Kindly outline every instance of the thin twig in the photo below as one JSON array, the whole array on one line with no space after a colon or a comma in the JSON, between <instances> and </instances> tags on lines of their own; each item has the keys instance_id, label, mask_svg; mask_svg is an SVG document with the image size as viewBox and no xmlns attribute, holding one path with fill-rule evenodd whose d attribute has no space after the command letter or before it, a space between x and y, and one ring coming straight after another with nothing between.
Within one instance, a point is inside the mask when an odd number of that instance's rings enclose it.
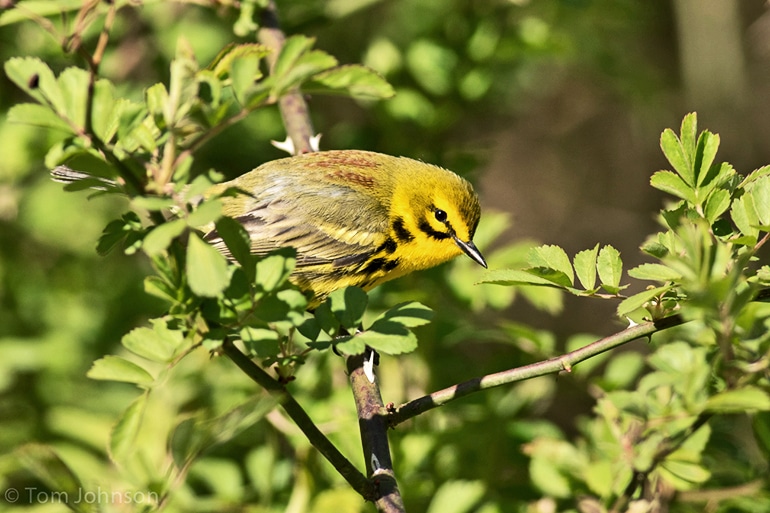
<instances>
[{"instance_id":1,"label":"thin twig","mask_svg":"<svg viewBox=\"0 0 770 513\"><path fill-rule=\"evenodd\" d=\"M278 398L282 407L308 439L354 489L366 499L371 500L375 495L374 486L334 445L319 429L300 405L281 383L274 379L245 355L229 340L225 340L222 347L225 354L249 377L272 395Z\"/></svg>"},{"instance_id":2,"label":"thin twig","mask_svg":"<svg viewBox=\"0 0 770 513\"><path fill-rule=\"evenodd\" d=\"M420 414L470 394L503 385L549 374L565 371L569 372L574 365L589 358L637 339L649 336L658 331L682 324L684 321L679 315L669 317L633 326L613 335L609 336L576 350L548 360L472 379L416 399L402 405L390 413L388 424L392 427Z\"/></svg>"}]
</instances>

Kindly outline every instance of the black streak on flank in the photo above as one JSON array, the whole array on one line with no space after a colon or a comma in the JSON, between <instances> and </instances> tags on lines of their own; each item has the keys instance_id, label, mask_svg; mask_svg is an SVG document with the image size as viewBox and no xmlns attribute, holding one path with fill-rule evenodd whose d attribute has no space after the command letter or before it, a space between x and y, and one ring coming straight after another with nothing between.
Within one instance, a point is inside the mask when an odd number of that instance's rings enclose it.
<instances>
[{"instance_id":1,"label":"black streak on flank","mask_svg":"<svg viewBox=\"0 0 770 513\"><path fill-rule=\"evenodd\" d=\"M450 235L448 233L440 232L432 228L427 221L423 221L419 224L418 228L429 236L437 240L441 240L449 238Z\"/></svg>"},{"instance_id":2,"label":"black streak on flank","mask_svg":"<svg viewBox=\"0 0 770 513\"><path fill-rule=\"evenodd\" d=\"M393 222L392 228L395 235L398 241L405 243L411 242L415 238L404 226L404 222L402 218L398 217Z\"/></svg>"},{"instance_id":3,"label":"black streak on flank","mask_svg":"<svg viewBox=\"0 0 770 513\"><path fill-rule=\"evenodd\" d=\"M377 252L383 251L387 253L387 254L391 254L395 252L397 248L397 243L391 238L389 236L377 250Z\"/></svg>"},{"instance_id":4,"label":"black streak on flank","mask_svg":"<svg viewBox=\"0 0 770 513\"><path fill-rule=\"evenodd\" d=\"M385 258L374 258L361 272L366 275L370 275L378 272L379 271L389 272L396 268L399 263L398 259L389 260Z\"/></svg>"}]
</instances>

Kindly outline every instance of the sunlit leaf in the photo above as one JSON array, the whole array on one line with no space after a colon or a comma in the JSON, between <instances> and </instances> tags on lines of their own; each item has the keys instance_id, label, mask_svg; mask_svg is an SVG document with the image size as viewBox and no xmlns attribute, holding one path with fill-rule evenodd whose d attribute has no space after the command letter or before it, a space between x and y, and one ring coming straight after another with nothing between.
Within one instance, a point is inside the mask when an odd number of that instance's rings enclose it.
<instances>
[{"instance_id":1,"label":"sunlit leaf","mask_svg":"<svg viewBox=\"0 0 770 513\"><path fill-rule=\"evenodd\" d=\"M206 297L214 297L220 294L229 284L229 275L227 262L224 256L213 247L202 240L197 234L193 233L189 238L188 243L186 268L189 286L195 294Z\"/></svg>"},{"instance_id":2,"label":"sunlit leaf","mask_svg":"<svg viewBox=\"0 0 770 513\"><path fill-rule=\"evenodd\" d=\"M108 355L95 361L92 366L86 374L89 378L97 380L106 380L133 383L139 385L150 385L154 380L153 376L143 368L138 365L119 356Z\"/></svg>"}]
</instances>

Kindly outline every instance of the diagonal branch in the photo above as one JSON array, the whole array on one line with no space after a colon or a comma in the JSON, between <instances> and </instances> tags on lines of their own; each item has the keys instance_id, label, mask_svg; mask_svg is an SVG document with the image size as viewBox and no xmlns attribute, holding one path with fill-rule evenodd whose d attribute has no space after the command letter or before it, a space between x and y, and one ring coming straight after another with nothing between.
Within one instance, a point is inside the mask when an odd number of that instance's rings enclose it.
<instances>
[{"instance_id":1,"label":"diagonal branch","mask_svg":"<svg viewBox=\"0 0 770 513\"><path fill-rule=\"evenodd\" d=\"M225 354L248 376L271 394L279 399L282 407L302 431L311 443L335 468L355 490L365 498L370 499L375 495L373 485L333 444L318 428L301 406L279 381L274 379L239 350L230 339L225 339L222 347Z\"/></svg>"},{"instance_id":2,"label":"diagonal branch","mask_svg":"<svg viewBox=\"0 0 770 513\"><path fill-rule=\"evenodd\" d=\"M459 398L480 391L523 380L563 371L571 371L572 366L587 359L640 338L647 337L658 331L682 324L684 320L677 315L633 326L613 335L609 336L569 353L540 362L472 379L419 398L402 405L390 414L388 423L392 427L429 410L441 406Z\"/></svg>"}]
</instances>

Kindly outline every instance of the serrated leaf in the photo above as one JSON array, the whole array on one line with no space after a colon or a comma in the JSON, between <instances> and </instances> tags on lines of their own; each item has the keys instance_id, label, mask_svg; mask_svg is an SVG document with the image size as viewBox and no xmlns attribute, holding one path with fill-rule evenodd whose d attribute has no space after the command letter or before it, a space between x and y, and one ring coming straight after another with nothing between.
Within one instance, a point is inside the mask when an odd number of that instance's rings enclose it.
<instances>
[{"instance_id":1,"label":"serrated leaf","mask_svg":"<svg viewBox=\"0 0 770 513\"><path fill-rule=\"evenodd\" d=\"M106 380L133 383L139 385L150 385L154 380L153 376L143 368L136 364L118 356L108 355L94 362L92 366L87 373L87 377L97 380Z\"/></svg>"},{"instance_id":2,"label":"serrated leaf","mask_svg":"<svg viewBox=\"0 0 770 513\"><path fill-rule=\"evenodd\" d=\"M217 199L210 199L198 205L187 217L187 224L192 227L199 228L216 222L222 215L222 202Z\"/></svg>"},{"instance_id":3,"label":"serrated leaf","mask_svg":"<svg viewBox=\"0 0 770 513\"><path fill-rule=\"evenodd\" d=\"M229 217L223 216L215 224L217 234L221 237L227 248L232 256L242 267L247 274L248 282L254 281L255 266L251 252L251 240L248 232L240 223Z\"/></svg>"},{"instance_id":4,"label":"serrated leaf","mask_svg":"<svg viewBox=\"0 0 770 513\"><path fill-rule=\"evenodd\" d=\"M762 389L752 386L747 386L743 388L721 392L709 398L706 403L705 410L715 413L744 413L747 411L766 411L770 410L770 396Z\"/></svg>"},{"instance_id":5,"label":"serrated leaf","mask_svg":"<svg viewBox=\"0 0 770 513\"><path fill-rule=\"evenodd\" d=\"M528 264L534 268L542 268L551 269L564 276L568 282L561 283L566 286L571 286L574 282L574 277L572 265L566 252L561 247L554 245L544 245L532 249L528 256Z\"/></svg>"},{"instance_id":6,"label":"serrated leaf","mask_svg":"<svg viewBox=\"0 0 770 513\"><path fill-rule=\"evenodd\" d=\"M255 56L244 56L233 61L230 68L230 81L233 92L240 103L244 106L247 102L247 92L255 83L262 76L259 68L261 57Z\"/></svg>"},{"instance_id":7,"label":"serrated leaf","mask_svg":"<svg viewBox=\"0 0 770 513\"><path fill-rule=\"evenodd\" d=\"M574 264L574 268L579 281L585 290L593 290L595 286L597 270L596 269L599 244L597 243L594 248L581 251L575 255L573 260Z\"/></svg>"},{"instance_id":8,"label":"serrated leaf","mask_svg":"<svg viewBox=\"0 0 770 513\"><path fill-rule=\"evenodd\" d=\"M345 287L347 288L337 290L331 293L328 298L329 308L341 325L349 330L356 329L360 324L366 309L368 302L368 297L365 291L357 287Z\"/></svg>"},{"instance_id":9,"label":"serrated leaf","mask_svg":"<svg viewBox=\"0 0 770 513\"><path fill-rule=\"evenodd\" d=\"M720 138L718 134L714 134L706 130L699 135L697 143L696 158L694 163L696 170L697 187L712 181L718 170L717 166L712 167L720 142Z\"/></svg>"},{"instance_id":10,"label":"serrated leaf","mask_svg":"<svg viewBox=\"0 0 770 513\"><path fill-rule=\"evenodd\" d=\"M218 54L207 67L210 70L219 78L226 78L230 72L233 62L241 58L248 57L254 57L261 59L267 56L271 51L264 45L257 43L237 44L231 43L221 50Z\"/></svg>"},{"instance_id":11,"label":"serrated leaf","mask_svg":"<svg viewBox=\"0 0 770 513\"><path fill-rule=\"evenodd\" d=\"M676 281L682 278L681 273L663 264L651 263L645 263L629 270L628 275L636 279L662 281Z\"/></svg>"},{"instance_id":12,"label":"serrated leaf","mask_svg":"<svg viewBox=\"0 0 770 513\"><path fill-rule=\"evenodd\" d=\"M162 224L155 227L146 235L142 243L142 249L148 256L153 257L159 255L168 248L173 240L184 232L187 226L184 220L180 219L176 219Z\"/></svg>"},{"instance_id":13,"label":"serrated leaf","mask_svg":"<svg viewBox=\"0 0 770 513\"><path fill-rule=\"evenodd\" d=\"M602 286L610 292L615 293L620 289L620 282L622 275L622 261L618 250L611 246L606 245L600 250L597 261L597 269Z\"/></svg>"},{"instance_id":14,"label":"serrated leaf","mask_svg":"<svg viewBox=\"0 0 770 513\"><path fill-rule=\"evenodd\" d=\"M730 192L724 189L717 189L707 199L704 210L704 215L711 225L730 207L731 201L731 197Z\"/></svg>"},{"instance_id":15,"label":"serrated leaf","mask_svg":"<svg viewBox=\"0 0 770 513\"><path fill-rule=\"evenodd\" d=\"M621 301L616 310L617 315L622 318L626 317L638 309L644 307L645 304L654 298L659 296L672 288L672 286L663 286L645 290L645 291L635 294Z\"/></svg>"},{"instance_id":16,"label":"serrated leaf","mask_svg":"<svg viewBox=\"0 0 770 513\"><path fill-rule=\"evenodd\" d=\"M89 73L85 70L80 68L70 67L62 71L57 80L61 91L64 104L64 110L62 114L79 128L84 127L86 122L86 115L88 99Z\"/></svg>"},{"instance_id":17,"label":"serrated leaf","mask_svg":"<svg viewBox=\"0 0 770 513\"><path fill-rule=\"evenodd\" d=\"M354 337L355 340L382 353L393 355L411 352L417 348L417 339L415 335L399 322L382 319L372 324L370 328L363 332L357 333Z\"/></svg>"},{"instance_id":18,"label":"serrated leaf","mask_svg":"<svg viewBox=\"0 0 770 513\"><path fill-rule=\"evenodd\" d=\"M8 122L28 125L64 131L65 132L71 132L70 126L48 107L40 104L24 103L12 106L8 112L7 117Z\"/></svg>"},{"instance_id":19,"label":"serrated leaf","mask_svg":"<svg viewBox=\"0 0 770 513\"><path fill-rule=\"evenodd\" d=\"M694 183L692 167L692 163L677 135L670 129L665 129L661 136L660 145L664 154L676 172L684 181L688 186L692 187Z\"/></svg>"},{"instance_id":20,"label":"serrated leaf","mask_svg":"<svg viewBox=\"0 0 770 513\"><path fill-rule=\"evenodd\" d=\"M397 305L383 313L376 319L374 323L380 320L384 320L396 322L410 328L421 326L430 323L433 317L433 311L428 307L418 302L408 302Z\"/></svg>"},{"instance_id":21,"label":"serrated leaf","mask_svg":"<svg viewBox=\"0 0 770 513\"><path fill-rule=\"evenodd\" d=\"M770 176L766 176L756 181L751 189L751 195L758 218L758 220L761 226L766 226L770 225Z\"/></svg>"},{"instance_id":22,"label":"serrated leaf","mask_svg":"<svg viewBox=\"0 0 770 513\"><path fill-rule=\"evenodd\" d=\"M752 196L749 194L745 194L732 203L731 212L731 218L737 227L743 235L755 238L758 236L758 231L759 219L757 215Z\"/></svg>"},{"instance_id":23,"label":"serrated leaf","mask_svg":"<svg viewBox=\"0 0 770 513\"><path fill-rule=\"evenodd\" d=\"M273 70L273 75L282 75L288 72L289 68L299 59L302 54L310 50L315 43L315 39L302 35L295 35L286 39L277 60Z\"/></svg>"},{"instance_id":24,"label":"serrated leaf","mask_svg":"<svg viewBox=\"0 0 770 513\"><path fill-rule=\"evenodd\" d=\"M484 272L483 276L479 283L486 283L510 286L519 285L526 285L545 286L559 288L563 288L562 286L555 283L530 270L508 269L498 269ZM565 275L565 282L567 278Z\"/></svg>"},{"instance_id":25,"label":"serrated leaf","mask_svg":"<svg viewBox=\"0 0 770 513\"><path fill-rule=\"evenodd\" d=\"M227 262L224 256L213 247L202 240L198 234L194 233L189 237L187 251L186 272L190 288L196 295L207 297L217 297L229 285L229 274Z\"/></svg>"},{"instance_id":26,"label":"serrated leaf","mask_svg":"<svg viewBox=\"0 0 770 513\"><path fill-rule=\"evenodd\" d=\"M135 444L137 435L142 423L143 418L146 407L148 395L144 393L134 400L122 414L110 433L109 453L110 457L115 463L123 464L135 454Z\"/></svg>"},{"instance_id":27,"label":"serrated leaf","mask_svg":"<svg viewBox=\"0 0 770 513\"><path fill-rule=\"evenodd\" d=\"M693 189L678 175L669 171L659 171L654 173L650 180L651 186L685 200L691 203L695 204L695 197Z\"/></svg>"},{"instance_id":28,"label":"serrated leaf","mask_svg":"<svg viewBox=\"0 0 770 513\"><path fill-rule=\"evenodd\" d=\"M316 75L302 87L303 91L310 94L346 94L350 97L364 99L386 99L395 96L395 90L382 76L372 69L358 65L348 65L334 68Z\"/></svg>"},{"instance_id":29,"label":"serrated leaf","mask_svg":"<svg viewBox=\"0 0 770 513\"><path fill-rule=\"evenodd\" d=\"M184 344L184 336L181 331L169 329L165 321L161 319L153 319L151 322L154 326L151 328L142 327L134 329L122 337L121 344L128 350L137 355L152 361L162 363L167 363L171 361L179 348Z\"/></svg>"},{"instance_id":30,"label":"serrated leaf","mask_svg":"<svg viewBox=\"0 0 770 513\"><path fill-rule=\"evenodd\" d=\"M256 265L255 284L259 286L265 291L272 291L284 283L294 269L296 259L294 250L287 248L272 253L260 259Z\"/></svg>"},{"instance_id":31,"label":"serrated leaf","mask_svg":"<svg viewBox=\"0 0 770 513\"><path fill-rule=\"evenodd\" d=\"M4 66L7 77L26 93L43 105L50 105L56 114L61 116L66 111L63 95L55 76L49 66L37 57L14 57L5 62Z\"/></svg>"}]
</instances>

